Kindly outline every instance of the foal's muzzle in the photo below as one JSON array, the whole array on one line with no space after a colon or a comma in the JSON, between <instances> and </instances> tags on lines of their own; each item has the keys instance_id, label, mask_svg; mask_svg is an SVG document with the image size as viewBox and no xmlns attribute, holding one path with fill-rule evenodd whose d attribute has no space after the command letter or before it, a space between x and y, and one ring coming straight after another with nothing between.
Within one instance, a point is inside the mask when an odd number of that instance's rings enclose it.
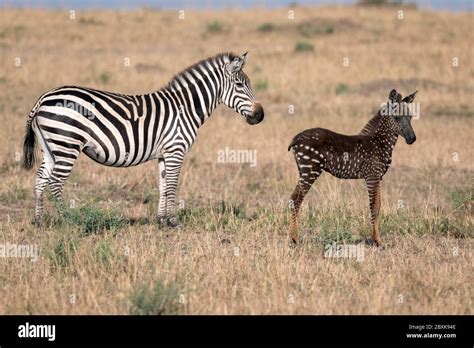
<instances>
[{"instance_id":1,"label":"foal's muzzle","mask_svg":"<svg viewBox=\"0 0 474 348\"><path fill-rule=\"evenodd\" d=\"M408 135L405 137L406 143L410 145L414 143L416 140L416 135L414 134L412 135Z\"/></svg>"},{"instance_id":2,"label":"foal's muzzle","mask_svg":"<svg viewBox=\"0 0 474 348\"><path fill-rule=\"evenodd\" d=\"M253 105L253 109L252 114L246 117L246 120L248 124L253 125L260 123L264 118L264 112L263 108L260 103L256 102Z\"/></svg>"}]
</instances>

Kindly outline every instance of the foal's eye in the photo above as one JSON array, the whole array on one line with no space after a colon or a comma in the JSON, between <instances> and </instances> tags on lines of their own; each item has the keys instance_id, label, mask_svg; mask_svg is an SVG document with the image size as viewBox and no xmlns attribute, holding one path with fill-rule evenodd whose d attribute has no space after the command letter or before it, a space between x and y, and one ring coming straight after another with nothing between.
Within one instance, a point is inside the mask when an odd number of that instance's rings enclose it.
<instances>
[{"instance_id":1,"label":"foal's eye","mask_svg":"<svg viewBox=\"0 0 474 348\"><path fill-rule=\"evenodd\" d=\"M235 84L237 87L243 87L243 83L239 81L236 81Z\"/></svg>"}]
</instances>

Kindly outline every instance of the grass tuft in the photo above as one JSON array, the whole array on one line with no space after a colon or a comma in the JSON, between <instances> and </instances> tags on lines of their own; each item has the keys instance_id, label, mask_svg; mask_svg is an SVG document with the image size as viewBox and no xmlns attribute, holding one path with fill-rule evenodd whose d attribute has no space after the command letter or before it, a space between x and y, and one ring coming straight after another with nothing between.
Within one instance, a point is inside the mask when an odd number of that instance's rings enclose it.
<instances>
[{"instance_id":1,"label":"grass tuft","mask_svg":"<svg viewBox=\"0 0 474 348\"><path fill-rule=\"evenodd\" d=\"M277 27L272 23L270 23L266 22L258 26L257 30L260 32L271 32L275 31Z\"/></svg>"},{"instance_id":2,"label":"grass tuft","mask_svg":"<svg viewBox=\"0 0 474 348\"><path fill-rule=\"evenodd\" d=\"M224 27L222 23L221 22L216 20L209 23L207 25L206 31L209 33L218 33L222 32Z\"/></svg>"},{"instance_id":3,"label":"grass tuft","mask_svg":"<svg viewBox=\"0 0 474 348\"><path fill-rule=\"evenodd\" d=\"M59 225L73 226L79 229L82 235L88 235L97 234L105 230L117 230L125 226L127 222L117 211L101 211L98 207L89 204L78 208L60 207L60 216L55 222Z\"/></svg>"},{"instance_id":4,"label":"grass tuft","mask_svg":"<svg viewBox=\"0 0 474 348\"><path fill-rule=\"evenodd\" d=\"M135 315L168 315L179 314L181 305L179 304L178 289L172 285L166 285L158 280L153 287L146 285L141 285L138 289L134 290L130 296L131 305L129 311L130 314Z\"/></svg>"},{"instance_id":5,"label":"grass tuft","mask_svg":"<svg viewBox=\"0 0 474 348\"><path fill-rule=\"evenodd\" d=\"M294 48L294 51L297 52L310 52L314 51L314 47L313 44L306 42L302 41L298 41L300 42L297 42Z\"/></svg>"}]
</instances>

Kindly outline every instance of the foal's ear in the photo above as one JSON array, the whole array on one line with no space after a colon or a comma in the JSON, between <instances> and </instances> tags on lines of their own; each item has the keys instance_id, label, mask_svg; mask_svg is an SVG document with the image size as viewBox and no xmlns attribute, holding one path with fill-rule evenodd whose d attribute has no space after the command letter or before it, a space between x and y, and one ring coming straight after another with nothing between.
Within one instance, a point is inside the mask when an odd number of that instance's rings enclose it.
<instances>
[{"instance_id":1,"label":"foal's ear","mask_svg":"<svg viewBox=\"0 0 474 348\"><path fill-rule=\"evenodd\" d=\"M229 72L230 73L234 73L243 69L244 66L246 61L248 52L247 52L240 56L235 56L233 60L229 63L227 65L227 69Z\"/></svg>"},{"instance_id":2,"label":"foal's ear","mask_svg":"<svg viewBox=\"0 0 474 348\"><path fill-rule=\"evenodd\" d=\"M395 89L392 89L389 95L389 101L391 101L393 103L400 102L402 97L401 96Z\"/></svg>"},{"instance_id":3,"label":"foal's ear","mask_svg":"<svg viewBox=\"0 0 474 348\"><path fill-rule=\"evenodd\" d=\"M413 102L418 91L416 90L415 92L410 95L406 96L402 101L407 103L411 103Z\"/></svg>"}]
</instances>

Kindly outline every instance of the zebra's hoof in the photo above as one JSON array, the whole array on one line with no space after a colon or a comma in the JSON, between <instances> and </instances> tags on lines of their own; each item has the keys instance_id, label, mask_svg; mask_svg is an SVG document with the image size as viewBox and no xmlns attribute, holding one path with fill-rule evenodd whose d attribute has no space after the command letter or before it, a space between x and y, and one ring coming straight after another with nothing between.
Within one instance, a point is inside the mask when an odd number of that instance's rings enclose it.
<instances>
[{"instance_id":1,"label":"zebra's hoof","mask_svg":"<svg viewBox=\"0 0 474 348\"><path fill-rule=\"evenodd\" d=\"M167 221L166 217L162 217L161 216L157 217L157 224L160 226L164 226L166 225L166 221Z\"/></svg>"},{"instance_id":2,"label":"zebra's hoof","mask_svg":"<svg viewBox=\"0 0 474 348\"><path fill-rule=\"evenodd\" d=\"M175 228L179 229L182 228L182 225L177 217L171 217L167 219L166 222L167 227L171 228Z\"/></svg>"},{"instance_id":3,"label":"zebra's hoof","mask_svg":"<svg viewBox=\"0 0 474 348\"><path fill-rule=\"evenodd\" d=\"M42 227L43 223L41 218L38 218L36 217L31 220L31 224L38 228Z\"/></svg>"}]
</instances>

